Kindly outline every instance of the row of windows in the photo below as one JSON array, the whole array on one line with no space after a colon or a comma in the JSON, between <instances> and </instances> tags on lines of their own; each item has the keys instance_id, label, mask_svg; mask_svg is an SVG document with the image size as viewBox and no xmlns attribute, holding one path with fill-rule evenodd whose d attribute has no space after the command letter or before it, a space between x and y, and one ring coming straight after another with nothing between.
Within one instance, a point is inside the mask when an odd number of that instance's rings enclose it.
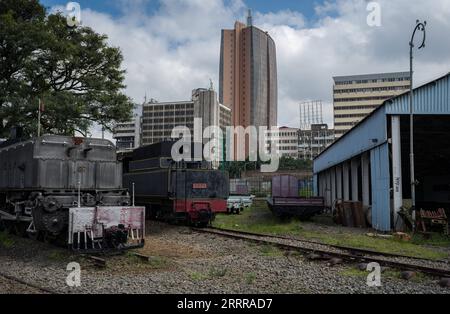
<instances>
[{"instance_id":1,"label":"row of windows","mask_svg":"<svg viewBox=\"0 0 450 314\"><path fill-rule=\"evenodd\" d=\"M399 81L397 82L404 81L410 81L410 78L408 77L403 77L401 78L385 78L381 79L365 80L354 80L348 81L336 82L336 85L344 85L359 84L363 84L385 82L394 82Z\"/></svg>"},{"instance_id":2,"label":"row of windows","mask_svg":"<svg viewBox=\"0 0 450 314\"><path fill-rule=\"evenodd\" d=\"M143 130L145 131L150 130L170 130L180 126L184 127L185 126L188 128L193 128L193 124L192 123L190 124L181 125L170 123L166 123L168 124L155 124L147 126L143 126L142 129Z\"/></svg>"},{"instance_id":3,"label":"row of windows","mask_svg":"<svg viewBox=\"0 0 450 314\"><path fill-rule=\"evenodd\" d=\"M165 123L184 122L190 120L188 121L192 121L193 119L192 115L191 117L179 117L175 118L171 117L172 118L166 117L164 119L162 118L153 118L143 119L143 124Z\"/></svg>"},{"instance_id":4,"label":"row of windows","mask_svg":"<svg viewBox=\"0 0 450 314\"><path fill-rule=\"evenodd\" d=\"M172 132L170 131L165 131L157 130L159 131L142 132L143 141L145 141L149 139L147 138L157 137L166 136L164 137L170 138L172 134Z\"/></svg>"},{"instance_id":5,"label":"row of windows","mask_svg":"<svg viewBox=\"0 0 450 314\"><path fill-rule=\"evenodd\" d=\"M371 109L375 109L379 107L379 105L367 105L363 106L335 106L334 109L335 111L350 110L362 110Z\"/></svg>"},{"instance_id":6,"label":"row of windows","mask_svg":"<svg viewBox=\"0 0 450 314\"><path fill-rule=\"evenodd\" d=\"M348 98L336 98L335 97L334 102L352 102L361 101L380 100L385 100L390 98L390 96L375 96L371 97L366 97Z\"/></svg>"},{"instance_id":7,"label":"row of windows","mask_svg":"<svg viewBox=\"0 0 450 314\"><path fill-rule=\"evenodd\" d=\"M335 90L334 92L335 94L350 93L377 92L383 91L406 90L411 86L407 85L409 86L393 86L383 87L365 88L349 89Z\"/></svg>"},{"instance_id":8,"label":"row of windows","mask_svg":"<svg viewBox=\"0 0 450 314\"><path fill-rule=\"evenodd\" d=\"M158 105L144 106L144 111L155 111L168 110L181 109L188 108L192 108L195 106L191 103L185 103L187 104L168 105Z\"/></svg>"},{"instance_id":9,"label":"row of windows","mask_svg":"<svg viewBox=\"0 0 450 314\"><path fill-rule=\"evenodd\" d=\"M114 133L117 134L122 134L133 133L136 131L132 130L115 130Z\"/></svg>"},{"instance_id":10,"label":"row of windows","mask_svg":"<svg viewBox=\"0 0 450 314\"><path fill-rule=\"evenodd\" d=\"M357 124L359 122L355 121L353 122L337 122L336 121L335 126L353 126ZM337 129L335 132L338 133L339 133Z\"/></svg>"},{"instance_id":11,"label":"row of windows","mask_svg":"<svg viewBox=\"0 0 450 314\"><path fill-rule=\"evenodd\" d=\"M298 140L279 140L275 142L278 142L276 143L283 144L289 144L298 143ZM266 140L267 145L268 144L272 143L272 140Z\"/></svg>"},{"instance_id":12,"label":"row of windows","mask_svg":"<svg viewBox=\"0 0 450 314\"><path fill-rule=\"evenodd\" d=\"M168 116L182 116L184 115L191 116L195 113L194 112L193 110L183 110L179 111L165 111L150 113L144 113L143 116L145 118L157 117Z\"/></svg>"},{"instance_id":13,"label":"row of windows","mask_svg":"<svg viewBox=\"0 0 450 314\"><path fill-rule=\"evenodd\" d=\"M295 136L293 137L297 136L297 132L279 132L279 134L277 131L273 132L272 131L271 136L285 137L287 137L291 136L289 137Z\"/></svg>"},{"instance_id":14,"label":"row of windows","mask_svg":"<svg viewBox=\"0 0 450 314\"><path fill-rule=\"evenodd\" d=\"M135 124L128 124L120 123L122 124L118 124L116 127L116 129L132 128L136 127L135 126Z\"/></svg>"},{"instance_id":15,"label":"row of windows","mask_svg":"<svg viewBox=\"0 0 450 314\"><path fill-rule=\"evenodd\" d=\"M335 115L336 120L337 119L342 118L359 118L363 117L362 118L367 116L367 114L363 113L360 113L356 114L347 114Z\"/></svg>"}]
</instances>

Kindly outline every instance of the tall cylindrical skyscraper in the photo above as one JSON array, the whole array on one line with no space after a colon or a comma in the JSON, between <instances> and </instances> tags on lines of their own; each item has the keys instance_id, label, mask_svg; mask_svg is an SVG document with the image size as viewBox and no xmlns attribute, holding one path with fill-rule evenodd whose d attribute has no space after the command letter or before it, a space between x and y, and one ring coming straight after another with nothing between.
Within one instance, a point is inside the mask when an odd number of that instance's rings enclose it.
<instances>
[{"instance_id":1,"label":"tall cylindrical skyscraper","mask_svg":"<svg viewBox=\"0 0 450 314\"><path fill-rule=\"evenodd\" d=\"M231 30L222 30L220 64L220 80L219 99L222 104L232 109L232 125L246 127L251 125L272 127L277 125L277 104L278 106L276 47L275 43L268 33L252 25L252 19L250 13L246 24L235 22L235 28Z\"/></svg>"}]
</instances>

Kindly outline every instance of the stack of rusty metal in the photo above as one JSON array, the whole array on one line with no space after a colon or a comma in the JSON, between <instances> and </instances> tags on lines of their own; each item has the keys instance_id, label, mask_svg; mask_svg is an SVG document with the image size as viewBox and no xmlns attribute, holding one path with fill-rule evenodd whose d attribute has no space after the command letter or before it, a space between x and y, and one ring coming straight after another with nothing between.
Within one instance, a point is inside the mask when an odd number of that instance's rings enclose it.
<instances>
[{"instance_id":1,"label":"stack of rusty metal","mask_svg":"<svg viewBox=\"0 0 450 314\"><path fill-rule=\"evenodd\" d=\"M366 228L367 226L364 209L362 202L350 201L340 201L342 200L336 202L335 209L336 207L335 215L335 219L336 223L345 226L349 227Z\"/></svg>"},{"instance_id":2,"label":"stack of rusty metal","mask_svg":"<svg viewBox=\"0 0 450 314\"><path fill-rule=\"evenodd\" d=\"M448 219L444 209L440 207L437 211L429 210L425 210L421 209L419 212L418 222L419 228L422 232L426 233L430 229L436 226L443 229L444 234L449 235L449 230Z\"/></svg>"}]
</instances>

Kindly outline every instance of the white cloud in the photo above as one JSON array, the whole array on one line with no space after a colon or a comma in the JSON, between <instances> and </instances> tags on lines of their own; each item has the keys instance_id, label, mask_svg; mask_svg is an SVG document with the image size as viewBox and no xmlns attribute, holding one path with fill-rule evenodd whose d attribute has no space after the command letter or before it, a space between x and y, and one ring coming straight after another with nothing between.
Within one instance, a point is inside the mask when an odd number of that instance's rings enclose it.
<instances>
[{"instance_id":1,"label":"white cloud","mask_svg":"<svg viewBox=\"0 0 450 314\"><path fill-rule=\"evenodd\" d=\"M413 1L407 0L379 0L382 11L382 27L369 27L366 22L367 13L367 0L333 0L316 7L317 19L308 21L300 12L285 10L263 14L254 11L254 24L269 32L277 43L279 88L279 125L299 126L298 103L308 100L319 99L324 101L326 122L332 123L332 76L381 72L404 71L409 69L408 44L416 19L426 19L428 23L427 48L416 53L416 82L420 84L450 70L450 62L448 34L450 30L450 0ZM198 87L207 86L211 77L218 87L220 36L221 28L232 28L236 18L244 21L246 13L244 1L236 0L227 5L221 0L165 0L158 11L151 13L140 10L146 0L138 0L131 3L122 0L124 15L117 19L105 14L88 10L82 12L83 23L94 28L98 32L107 34L111 44L122 49L125 58L123 66L127 71L126 80L127 88L126 93L136 101L141 103L145 94L161 101L189 99L191 90Z\"/></svg>"}]
</instances>

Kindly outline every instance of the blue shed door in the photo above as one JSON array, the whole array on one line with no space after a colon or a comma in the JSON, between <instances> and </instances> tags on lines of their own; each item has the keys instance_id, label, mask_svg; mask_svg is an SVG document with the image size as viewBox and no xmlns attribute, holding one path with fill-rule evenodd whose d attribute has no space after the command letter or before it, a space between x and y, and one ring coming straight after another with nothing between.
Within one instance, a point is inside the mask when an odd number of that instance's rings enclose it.
<instances>
[{"instance_id":1,"label":"blue shed door","mask_svg":"<svg viewBox=\"0 0 450 314\"><path fill-rule=\"evenodd\" d=\"M391 230L391 220L390 197L390 180L389 165L388 144L387 143L371 150L371 171L372 193L372 225L375 230L387 232Z\"/></svg>"}]
</instances>

